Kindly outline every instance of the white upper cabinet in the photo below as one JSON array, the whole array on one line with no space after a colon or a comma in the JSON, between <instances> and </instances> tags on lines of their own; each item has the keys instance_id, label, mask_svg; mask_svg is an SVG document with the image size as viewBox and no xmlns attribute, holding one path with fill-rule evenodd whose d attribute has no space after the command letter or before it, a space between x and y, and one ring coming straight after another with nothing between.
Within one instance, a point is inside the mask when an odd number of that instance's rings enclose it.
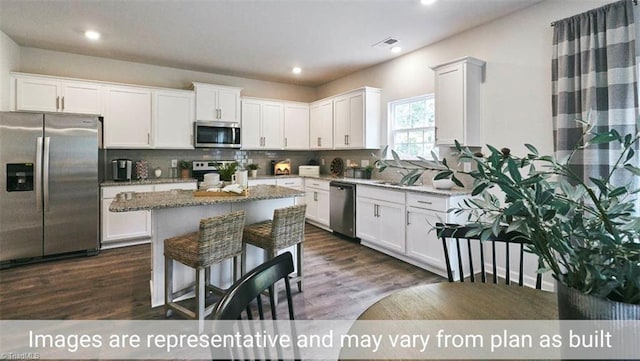
<instances>
[{"instance_id":1,"label":"white upper cabinet","mask_svg":"<svg viewBox=\"0 0 640 361\"><path fill-rule=\"evenodd\" d=\"M483 79L483 73L485 62L471 57L464 58L433 67L435 74L436 143L440 145L454 145L456 140L465 146L482 146L481 90Z\"/></svg>"},{"instance_id":2,"label":"white upper cabinet","mask_svg":"<svg viewBox=\"0 0 640 361\"><path fill-rule=\"evenodd\" d=\"M380 89L366 87L349 93L337 96L333 98L333 137L334 149L369 149L379 148L380 144L379 140L380 136Z\"/></svg>"},{"instance_id":3,"label":"white upper cabinet","mask_svg":"<svg viewBox=\"0 0 640 361\"><path fill-rule=\"evenodd\" d=\"M284 123L284 103L252 98L243 98L242 103L242 117L241 140L243 149L283 149Z\"/></svg>"},{"instance_id":4,"label":"white upper cabinet","mask_svg":"<svg viewBox=\"0 0 640 361\"><path fill-rule=\"evenodd\" d=\"M193 142L194 106L195 94L191 91L169 90L157 90L153 92L154 96L153 128L154 132L153 142L154 148L169 149L194 149Z\"/></svg>"},{"instance_id":5,"label":"white upper cabinet","mask_svg":"<svg viewBox=\"0 0 640 361\"><path fill-rule=\"evenodd\" d=\"M240 122L240 112L241 103L240 98L241 88L232 87L198 83L192 83L195 90L196 112L196 120L201 121L215 121Z\"/></svg>"},{"instance_id":6,"label":"white upper cabinet","mask_svg":"<svg viewBox=\"0 0 640 361\"><path fill-rule=\"evenodd\" d=\"M70 113L93 114L102 115L102 85L88 82L65 80L48 77L27 76L15 75L15 110L26 111L65 112Z\"/></svg>"},{"instance_id":7,"label":"white upper cabinet","mask_svg":"<svg viewBox=\"0 0 640 361\"><path fill-rule=\"evenodd\" d=\"M315 102L310 105L310 110L309 141L311 149L333 149L333 103L332 99L327 99Z\"/></svg>"},{"instance_id":8,"label":"white upper cabinet","mask_svg":"<svg viewBox=\"0 0 640 361\"><path fill-rule=\"evenodd\" d=\"M286 102L284 105L284 149L291 150L309 150L309 124L310 120L309 105L304 103L290 103Z\"/></svg>"},{"instance_id":9,"label":"white upper cabinet","mask_svg":"<svg viewBox=\"0 0 640 361\"><path fill-rule=\"evenodd\" d=\"M152 91L146 88L126 87L107 87L106 94L104 129L104 144L106 148L152 148L151 132L152 116Z\"/></svg>"}]
</instances>

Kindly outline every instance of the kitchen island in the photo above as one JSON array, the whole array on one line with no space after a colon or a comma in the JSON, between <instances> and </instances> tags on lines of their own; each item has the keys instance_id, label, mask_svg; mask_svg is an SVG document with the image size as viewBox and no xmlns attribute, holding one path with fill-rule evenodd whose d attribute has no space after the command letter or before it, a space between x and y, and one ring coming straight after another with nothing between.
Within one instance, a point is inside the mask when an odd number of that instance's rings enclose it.
<instances>
[{"instance_id":1,"label":"kitchen island","mask_svg":"<svg viewBox=\"0 0 640 361\"><path fill-rule=\"evenodd\" d=\"M239 210L246 211L246 224L251 224L271 218L275 209L294 205L294 197L304 196L304 192L289 188L272 185L249 186L249 194L245 196L195 196L192 190L173 190L161 192L128 192L118 194L109 207L110 212L127 212L143 210L151 210L152 233L151 250L152 254L150 286L152 307L164 305L164 239L199 230L199 220ZM232 262L228 260L211 267L211 283L226 289L232 282ZM176 262L174 266L174 289L180 289L192 283L195 278L194 270ZM264 250L248 245L247 250L247 268L251 269L264 261Z\"/></svg>"}]
</instances>

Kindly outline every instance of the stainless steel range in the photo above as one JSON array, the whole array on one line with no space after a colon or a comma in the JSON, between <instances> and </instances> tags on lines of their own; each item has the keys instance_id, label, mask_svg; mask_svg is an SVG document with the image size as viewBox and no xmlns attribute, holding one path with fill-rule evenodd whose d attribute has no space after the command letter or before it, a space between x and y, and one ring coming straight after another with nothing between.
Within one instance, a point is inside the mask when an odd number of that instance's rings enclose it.
<instances>
[{"instance_id":1,"label":"stainless steel range","mask_svg":"<svg viewBox=\"0 0 640 361\"><path fill-rule=\"evenodd\" d=\"M234 163L236 161L220 160L197 160L192 162L192 176L199 181L199 185L204 179L205 174L210 173L218 173L218 169L221 165L226 164Z\"/></svg>"}]
</instances>

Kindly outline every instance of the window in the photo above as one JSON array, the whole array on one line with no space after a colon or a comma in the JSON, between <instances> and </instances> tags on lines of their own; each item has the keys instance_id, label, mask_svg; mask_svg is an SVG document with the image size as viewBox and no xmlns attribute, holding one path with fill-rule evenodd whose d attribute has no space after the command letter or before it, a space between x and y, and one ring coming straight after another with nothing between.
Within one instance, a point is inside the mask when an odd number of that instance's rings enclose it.
<instances>
[{"instance_id":1,"label":"window","mask_svg":"<svg viewBox=\"0 0 640 361\"><path fill-rule=\"evenodd\" d=\"M434 100L433 94L420 96L396 101L389 103L389 145L391 149L395 150L402 159L416 159L420 156L431 160L431 151L436 150L435 145L435 123Z\"/></svg>"}]
</instances>

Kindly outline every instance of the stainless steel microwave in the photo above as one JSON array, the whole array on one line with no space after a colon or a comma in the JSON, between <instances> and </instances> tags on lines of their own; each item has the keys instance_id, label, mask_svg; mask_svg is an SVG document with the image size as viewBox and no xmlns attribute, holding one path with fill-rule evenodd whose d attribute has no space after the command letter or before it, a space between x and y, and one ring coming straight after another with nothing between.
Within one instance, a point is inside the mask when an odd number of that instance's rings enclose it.
<instances>
[{"instance_id":1,"label":"stainless steel microwave","mask_svg":"<svg viewBox=\"0 0 640 361\"><path fill-rule=\"evenodd\" d=\"M194 146L197 148L241 148L240 133L240 123L204 121L198 121L194 123Z\"/></svg>"}]
</instances>

